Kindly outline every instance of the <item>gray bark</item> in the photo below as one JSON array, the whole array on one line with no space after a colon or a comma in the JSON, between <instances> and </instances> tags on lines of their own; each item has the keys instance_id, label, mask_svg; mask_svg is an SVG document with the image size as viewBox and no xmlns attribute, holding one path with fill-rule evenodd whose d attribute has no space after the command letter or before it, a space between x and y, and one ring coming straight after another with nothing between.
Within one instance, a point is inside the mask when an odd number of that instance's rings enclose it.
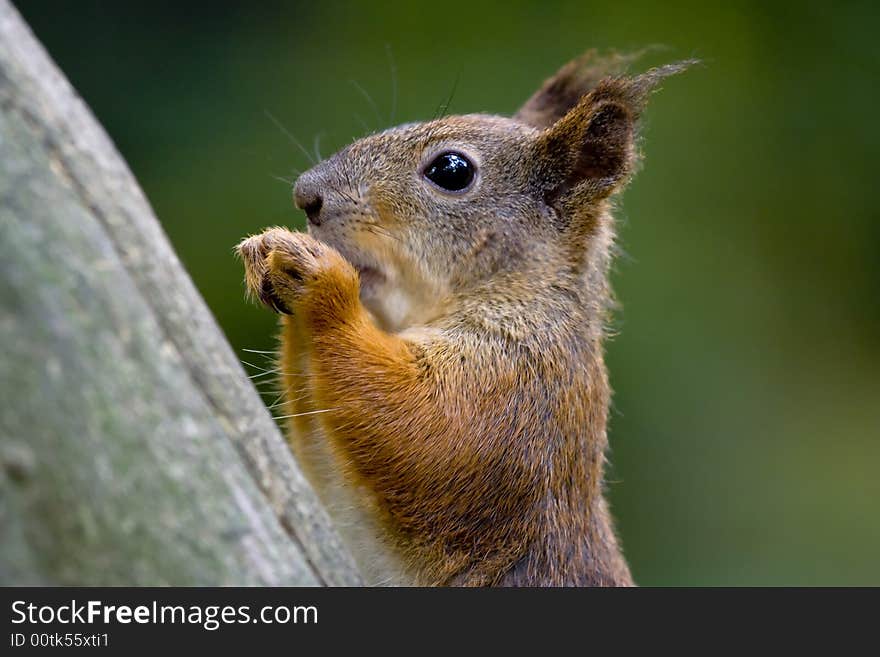
<instances>
[{"instance_id":1,"label":"gray bark","mask_svg":"<svg viewBox=\"0 0 880 657\"><path fill-rule=\"evenodd\" d=\"M0 403L0 584L159 585L354 585L361 582L354 565L260 399L172 249L129 169L86 107L8 2L0 0Z\"/></svg>"}]
</instances>

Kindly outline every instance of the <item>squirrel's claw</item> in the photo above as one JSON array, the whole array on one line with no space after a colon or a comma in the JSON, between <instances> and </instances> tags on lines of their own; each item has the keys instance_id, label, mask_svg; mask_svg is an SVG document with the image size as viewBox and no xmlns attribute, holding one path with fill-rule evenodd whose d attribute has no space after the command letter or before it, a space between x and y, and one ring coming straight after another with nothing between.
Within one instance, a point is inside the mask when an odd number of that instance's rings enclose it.
<instances>
[{"instance_id":1,"label":"squirrel's claw","mask_svg":"<svg viewBox=\"0 0 880 657\"><path fill-rule=\"evenodd\" d=\"M345 261L333 249L305 233L293 232L283 228L271 228L258 235L246 238L235 248L245 266L245 280L249 293L271 309L281 314L293 314L294 307L309 287L316 287L318 280Z\"/></svg>"}]
</instances>

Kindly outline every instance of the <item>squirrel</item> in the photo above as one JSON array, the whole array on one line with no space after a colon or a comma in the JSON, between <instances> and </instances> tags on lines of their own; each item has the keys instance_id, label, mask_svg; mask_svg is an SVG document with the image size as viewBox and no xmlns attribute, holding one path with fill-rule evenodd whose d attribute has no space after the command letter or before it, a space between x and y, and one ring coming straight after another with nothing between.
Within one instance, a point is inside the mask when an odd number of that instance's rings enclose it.
<instances>
[{"instance_id":1,"label":"squirrel","mask_svg":"<svg viewBox=\"0 0 880 657\"><path fill-rule=\"evenodd\" d=\"M620 55L601 58L591 51L560 68L511 118L474 113L406 124L358 140L300 176L294 186L294 201L307 215L308 234L273 227L238 244L249 292L281 316L280 368L291 449L333 517L369 584L481 586L633 586L633 580L616 536L603 491L610 389L602 348L613 299L607 278L615 235L611 201L629 180L638 161L638 123L649 95L661 81L692 63L670 64L633 77L623 73L632 58Z\"/></svg>"}]
</instances>

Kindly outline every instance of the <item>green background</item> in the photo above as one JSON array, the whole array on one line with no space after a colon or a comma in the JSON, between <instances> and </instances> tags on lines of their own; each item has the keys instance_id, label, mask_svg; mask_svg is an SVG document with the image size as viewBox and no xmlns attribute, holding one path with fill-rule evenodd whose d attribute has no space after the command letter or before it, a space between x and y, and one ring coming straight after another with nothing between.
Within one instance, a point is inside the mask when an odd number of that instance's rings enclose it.
<instances>
[{"instance_id":1,"label":"green background","mask_svg":"<svg viewBox=\"0 0 880 657\"><path fill-rule=\"evenodd\" d=\"M450 112L513 112L547 74L588 47L630 50L654 44L666 47L646 57L645 65L696 56L705 64L665 84L647 113L644 135L645 166L623 197L619 214L624 257L616 265L614 283L623 306L608 358L616 393L610 430L612 446L609 491L628 558L640 584L880 584L880 271L876 168L880 154L878 12L875 3L702 3L611 2L257 3L135 3L21 0L17 6L116 142L142 185L184 263L237 350L272 348L275 319L243 299L242 275L230 249L243 235L274 224L302 227L304 218L292 205L289 183L310 161L267 116L272 115L312 153L317 135L324 156L368 130L390 125L395 77L398 90L394 123L429 118L455 89Z\"/></svg>"}]
</instances>

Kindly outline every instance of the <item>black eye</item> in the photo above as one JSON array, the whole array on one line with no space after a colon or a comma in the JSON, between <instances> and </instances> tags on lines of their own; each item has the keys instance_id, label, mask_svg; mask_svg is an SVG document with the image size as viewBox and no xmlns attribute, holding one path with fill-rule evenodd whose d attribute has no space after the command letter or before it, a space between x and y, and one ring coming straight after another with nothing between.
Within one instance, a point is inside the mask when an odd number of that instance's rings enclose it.
<instances>
[{"instance_id":1,"label":"black eye","mask_svg":"<svg viewBox=\"0 0 880 657\"><path fill-rule=\"evenodd\" d=\"M436 157L427 167L424 172L425 177L439 187L448 191L461 191L467 188L473 181L475 174L475 167L464 155L454 152L445 152Z\"/></svg>"}]
</instances>

